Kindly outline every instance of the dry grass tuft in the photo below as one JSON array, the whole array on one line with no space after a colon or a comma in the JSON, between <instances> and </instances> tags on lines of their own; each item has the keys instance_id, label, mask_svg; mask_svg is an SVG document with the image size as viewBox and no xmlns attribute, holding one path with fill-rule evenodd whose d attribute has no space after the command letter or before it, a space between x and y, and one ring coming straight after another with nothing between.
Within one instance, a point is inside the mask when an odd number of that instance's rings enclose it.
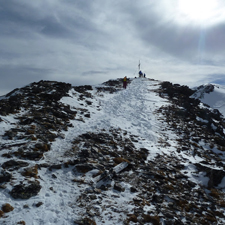
<instances>
[{"instance_id":1,"label":"dry grass tuft","mask_svg":"<svg viewBox=\"0 0 225 225\"><path fill-rule=\"evenodd\" d=\"M160 225L160 218L157 216L152 216L144 214L142 217L143 217L143 222L150 223L152 223L154 225Z\"/></svg>"},{"instance_id":2,"label":"dry grass tuft","mask_svg":"<svg viewBox=\"0 0 225 225\"><path fill-rule=\"evenodd\" d=\"M209 190L211 191L210 195L215 198L218 199L221 197L222 197L223 194L218 191L220 190L216 189L213 189L213 188Z\"/></svg>"},{"instance_id":3,"label":"dry grass tuft","mask_svg":"<svg viewBox=\"0 0 225 225\"><path fill-rule=\"evenodd\" d=\"M21 221L16 224L26 225L25 221Z\"/></svg>"},{"instance_id":4,"label":"dry grass tuft","mask_svg":"<svg viewBox=\"0 0 225 225\"><path fill-rule=\"evenodd\" d=\"M114 158L113 161L117 164L121 164L119 163L125 162L130 163L128 160L121 157L116 157L118 158Z\"/></svg>"},{"instance_id":5,"label":"dry grass tuft","mask_svg":"<svg viewBox=\"0 0 225 225\"><path fill-rule=\"evenodd\" d=\"M131 222L137 223L138 222L137 217L136 215L132 214L128 214L129 218L128 216L127 221L128 223Z\"/></svg>"},{"instance_id":6,"label":"dry grass tuft","mask_svg":"<svg viewBox=\"0 0 225 225\"><path fill-rule=\"evenodd\" d=\"M28 168L26 168L22 174L24 176L28 177L32 177L37 178L38 172L38 165L36 164L35 166Z\"/></svg>"},{"instance_id":7,"label":"dry grass tuft","mask_svg":"<svg viewBox=\"0 0 225 225\"><path fill-rule=\"evenodd\" d=\"M14 210L14 207L13 207L8 203L7 203L2 206L2 210L5 214L6 213L10 212Z\"/></svg>"}]
</instances>

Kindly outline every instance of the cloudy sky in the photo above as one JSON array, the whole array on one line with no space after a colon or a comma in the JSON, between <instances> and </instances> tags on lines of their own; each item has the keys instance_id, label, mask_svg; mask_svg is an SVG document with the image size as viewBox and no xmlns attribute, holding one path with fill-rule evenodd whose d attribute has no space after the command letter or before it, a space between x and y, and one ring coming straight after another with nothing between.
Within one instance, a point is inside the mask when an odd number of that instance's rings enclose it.
<instances>
[{"instance_id":1,"label":"cloudy sky","mask_svg":"<svg viewBox=\"0 0 225 225\"><path fill-rule=\"evenodd\" d=\"M68 82L74 85L93 84L98 84L108 80L126 76L133 77L137 76L139 59L141 63L141 70L146 73L147 77L162 80L168 80L172 82L194 86L209 82L213 82L225 84L225 0L116 0L34 0L0 0L0 95L5 94L15 88L24 86L32 82L36 82L43 79Z\"/></svg>"}]
</instances>

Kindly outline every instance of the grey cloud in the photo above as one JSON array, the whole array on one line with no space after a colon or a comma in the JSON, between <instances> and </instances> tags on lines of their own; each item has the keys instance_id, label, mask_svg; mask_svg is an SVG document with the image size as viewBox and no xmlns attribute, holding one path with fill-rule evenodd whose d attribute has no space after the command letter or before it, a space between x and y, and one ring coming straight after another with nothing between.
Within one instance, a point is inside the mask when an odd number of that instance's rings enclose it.
<instances>
[{"instance_id":1,"label":"grey cloud","mask_svg":"<svg viewBox=\"0 0 225 225\"><path fill-rule=\"evenodd\" d=\"M87 18L91 13L91 3L89 2L84 4L80 1L76 0L68 2L66 1L60 3L56 1L54 9L50 7L43 8L32 5L31 1L17 1L5 1L2 5L0 9L0 23L1 29L5 34L9 35L13 35L24 36L23 28L29 29L31 32L35 32L56 37L65 37L69 38L76 34L82 33L82 31L86 31L90 30L94 31L90 21L85 21L85 14ZM79 14L83 14L83 18L79 15ZM73 17L70 16L74 11ZM80 12L77 16L76 12ZM67 15L69 11L70 9L69 15ZM16 29L10 29L11 27ZM46 0L46 5L48 2Z\"/></svg>"},{"instance_id":2,"label":"grey cloud","mask_svg":"<svg viewBox=\"0 0 225 225\"><path fill-rule=\"evenodd\" d=\"M214 83L222 85L225 85L225 73L223 74L211 74L208 76L209 80L210 83Z\"/></svg>"},{"instance_id":3,"label":"grey cloud","mask_svg":"<svg viewBox=\"0 0 225 225\"><path fill-rule=\"evenodd\" d=\"M33 80L50 79L79 84L103 82L107 79L117 78L125 75L130 76L136 73L139 58L142 62L142 67L146 74L151 74L158 79L164 78L168 80L168 76L183 82L189 82L197 77L190 78L190 74L195 73L202 78L210 74L222 74L221 69L224 64L224 56L223 43L225 39L225 29L222 23L205 29L189 24L182 26L175 23L171 11L167 10L168 4L167 0L150 1L146 0L139 1L133 0L97 0L93 1L73 0L40 0L36 1L24 0L1 1L0 12L0 71L1 85L9 88L19 85L25 85ZM203 65L198 73L198 65ZM21 78L17 83L17 76ZM184 72L184 77L179 75Z\"/></svg>"},{"instance_id":4,"label":"grey cloud","mask_svg":"<svg viewBox=\"0 0 225 225\"><path fill-rule=\"evenodd\" d=\"M224 54L225 50L225 24L223 23L222 23L215 26L210 29L207 30L205 36L206 34L206 46L207 50L213 53L218 53L222 51Z\"/></svg>"},{"instance_id":5,"label":"grey cloud","mask_svg":"<svg viewBox=\"0 0 225 225\"><path fill-rule=\"evenodd\" d=\"M167 14L163 11L159 12L156 8L158 2L147 6L148 7L142 7L138 6L139 2L136 4L131 5L127 10L128 15L130 12L130 19L131 19L137 34L139 35L143 42L147 46L151 45L168 54L177 58L181 58L186 61L194 63L198 62L199 58L204 54L206 61L210 60L208 54L212 52L219 54L221 54L221 48L223 49L225 37L225 25L221 24L216 26L206 27L202 27L198 25L190 24L182 26L178 24L174 23L173 15L165 17L164 14Z\"/></svg>"},{"instance_id":6,"label":"grey cloud","mask_svg":"<svg viewBox=\"0 0 225 225\"><path fill-rule=\"evenodd\" d=\"M41 33L45 35L49 35L50 36L59 38L60 37L68 37L72 35L72 32L60 23L53 17L48 17L50 18L46 18L43 20L38 22L37 25L37 26L41 27L40 32Z\"/></svg>"},{"instance_id":7,"label":"grey cloud","mask_svg":"<svg viewBox=\"0 0 225 225\"><path fill-rule=\"evenodd\" d=\"M37 81L48 78L48 75L52 73L53 72L47 69L39 69L30 67L20 66L16 66L6 65L0 67L0 81L1 79L0 86L0 96L9 92L13 89L20 87L21 87L32 82Z\"/></svg>"},{"instance_id":8,"label":"grey cloud","mask_svg":"<svg viewBox=\"0 0 225 225\"><path fill-rule=\"evenodd\" d=\"M105 71L87 71L82 73L83 76L90 75L95 75L98 74L96 75L101 74L106 74L109 72Z\"/></svg>"},{"instance_id":9,"label":"grey cloud","mask_svg":"<svg viewBox=\"0 0 225 225\"><path fill-rule=\"evenodd\" d=\"M191 28L179 28L170 24L164 24L159 26L149 23L149 25L145 27L145 31L143 33L140 29L139 32L146 45L147 44L153 45L162 51L179 58L180 57L184 58L183 59L192 61L192 59L195 59L198 52L199 31L195 29ZM157 20L157 17L154 18Z\"/></svg>"}]
</instances>

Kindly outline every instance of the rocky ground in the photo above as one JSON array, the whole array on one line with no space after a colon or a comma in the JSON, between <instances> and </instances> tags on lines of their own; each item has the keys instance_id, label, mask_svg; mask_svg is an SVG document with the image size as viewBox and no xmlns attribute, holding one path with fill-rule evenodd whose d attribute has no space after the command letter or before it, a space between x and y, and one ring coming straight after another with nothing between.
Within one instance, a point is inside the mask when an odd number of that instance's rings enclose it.
<instances>
[{"instance_id":1,"label":"rocky ground","mask_svg":"<svg viewBox=\"0 0 225 225\"><path fill-rule=\"evenodd\" d=\"M53 180L57 180L57 171L66 171L70 170L73 174L72 184L83 188L76 200L76 207L81 209L80 218L73 221L74 224L104 224L104 218L111 218L112 222L107 224L169 224L224 224L225 218L224 210L225 206L224 189L220 185L225 175L224 156L225 137L224 132L225 120L218 110L214 110L203 104L197 99L190 97L196 92L185 86L175 85L169 82L162 82L153 92L170 103L157 109L153 112L162 125L157 145L159 149L174 149L170 155L162 151L153 159L148 157L150 148L137 148L137 143L144 138L117 127L110 127L107 131L103 129L94 131L82 132L74 138L69 149L63 153L66 160L56 163L44 162L46 152L51 154L52 144L57 139L65 139L64 132L74 125L70 122L76 120L84 123L93 116L86 106L93 104L93 87L88 85L73 87L69 84L49 81L41 81L13 91L0 100L0 122L6 122L7 115L14 115L15 123L1 134L4 142L0 144L0 153L2 160L0 172L0 179L1 191L16 201L29 199L39 195L42 188L42 180L41 171L46 170ZM121 90L121 80L111 80L96 88L96 95L113 94ZM76 108L72 108L58 100L67 95L72 90L76 93L76 97L84 105ZM15 206L4 203L0 212L0 223L6 221ZM34 207L39 208L45 203L40 201ZM127 207L118 203L122 198ZM48 190L53 193L56 187L52 186ZM97 109L101 112L101 104L96 104ZM27 224L23 219L16 224ZM174 137L169 135L168 130L174 133ZM32 207L24 203L24 208ZM200 182L203 177L206 181L204 183Z\"/></svg>"}]
</instances>

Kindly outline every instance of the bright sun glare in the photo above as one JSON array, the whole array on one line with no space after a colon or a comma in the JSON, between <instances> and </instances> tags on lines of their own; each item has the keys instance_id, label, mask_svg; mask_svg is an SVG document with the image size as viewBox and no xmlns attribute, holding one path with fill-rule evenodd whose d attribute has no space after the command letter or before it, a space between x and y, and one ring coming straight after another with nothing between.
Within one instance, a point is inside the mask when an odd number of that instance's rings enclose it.
<instances>
[{"instance_id":1,"label":"bright sun glare","mask_svg":"<svg viewBox=\"0 0 225 225\"><path fill-rule=\"evenodd\" d=\"M219 4L219 0L179 0L178 3L178 11L180 15L182 20L188 20L196 23L203 24L211 24L217 22L221 17L222 12Z\"/></svg>"}]
</instances>

